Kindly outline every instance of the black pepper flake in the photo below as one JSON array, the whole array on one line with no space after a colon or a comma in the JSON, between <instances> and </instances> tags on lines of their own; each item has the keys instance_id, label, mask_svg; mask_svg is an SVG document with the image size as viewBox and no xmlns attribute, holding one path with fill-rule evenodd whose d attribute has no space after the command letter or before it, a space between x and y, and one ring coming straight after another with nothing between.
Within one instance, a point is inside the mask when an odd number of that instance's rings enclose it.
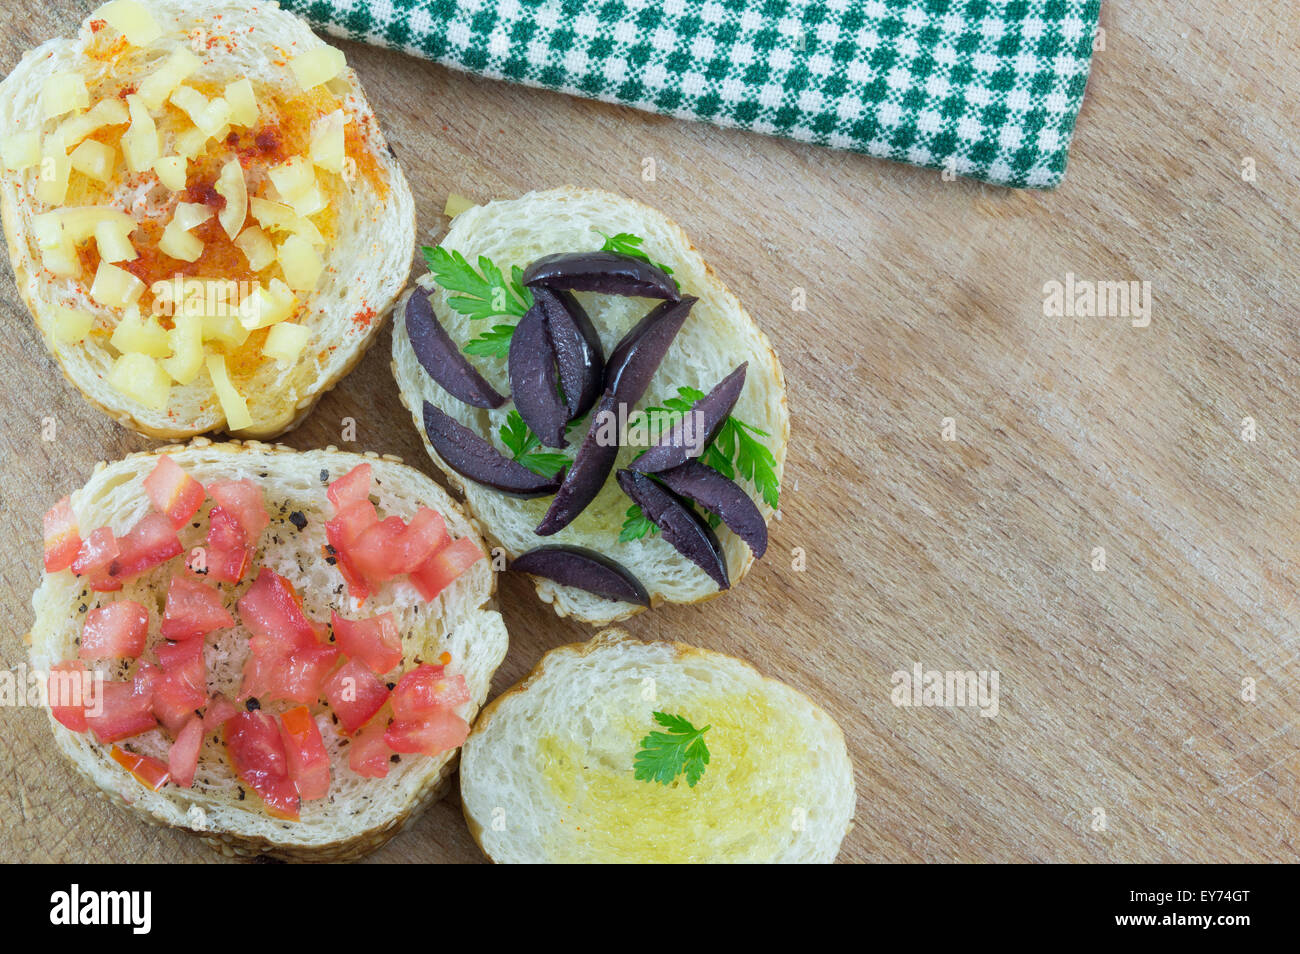
<instances>
[{"instance_id":1,"label":"black pepper flake","mask_svg":"<svg viewBox=\"0 0 1300 954\"><path fill-rule=\"evenodd\" d=\"M295 511L290 514L289 519L291 523L300 530L304 529L307 524L307 519L301 511Z\"/></svg>"},{"instance_id":2,"label":"black pepper flake","mask_svg":"<svg viewBox=\"0 0 1300 954\"><path fill-rule=\"evenodd\" d=\"M79 613L86 613L88 609L88 604L82 603L79 608Z\"/></svg>"},{"instance_id":3,"label":"black pepper flake","mask_svg":"<svg viewBox=\"0 0 1300 954\"><path fill-rule=\"evenodd\" d=\"M245 791L242 787L238 787L238 800L241 801L245 800L246 795Z\"/></svg>"},{"instance_id":4,"label":"black pepper flake","mask_svg":"<svg viewBox=\"0 0 1300 954\"><path fill-rule=\"evenodd\" d=\"M251 712L259 710L261 708L260 701L255 697L250 697L245 703L246 710Z\"/></svg>"},{"instance_id":5,"label":"black pepper flake","mask_svg":"<svg viewBox=\"0 0 1300 954\"><path fill-rule=\"evenodd\" d=\"M395 754L390 757L390 761L395 764L400 763L400 755Z\"/></svg>"},{"instance_id":6,"label":"black pepper flake","mask_svg":"<svg viewBox=\"0 0 1300 954\"><path fill-rule=\"evenodd\" d=\"M391 691L395 689L395 684L396 683L390 682L386 684L388 689Z\"/></svg>"},{"instance_id":7,"label":"black pepper flake","mask_svg":"<svg viewBox=\"0 0 1300 954\"><path fill-rule=\"evenodd\" d=\"M322 469L320 472L320 479L323 484L328 484L329 480L329 473L328 469Z\"/></svg>"},{"instance_id":8,"label":"black pepper flake","mask_svg":"<svg viewBox=\"0 0 1300 954\"><path fill-rule=\"evenodd\" d=\"M333 556L327 556L325 562L329 565L333 566L337 564L337 558Z\"/></svg>"}]
</instances>

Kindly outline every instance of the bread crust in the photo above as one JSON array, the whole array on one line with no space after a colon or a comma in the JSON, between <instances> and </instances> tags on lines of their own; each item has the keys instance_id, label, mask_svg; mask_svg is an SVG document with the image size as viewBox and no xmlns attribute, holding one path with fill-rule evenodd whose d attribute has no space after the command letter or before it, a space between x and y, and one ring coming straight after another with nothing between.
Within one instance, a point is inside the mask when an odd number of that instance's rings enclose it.
<instances>
[{"instance_id":1,"label":"bread crust","mask_svg":"<svg viewBox=\"0 0 1300 954\"><path fill-rule=\"evenodd\" d=\"M230 432L238 438L269 440L299 425L320 399L354 368L380 334L409 276L416 235L415 201L398 161L386 141L355 73L348 67L344 72L359 121L365 121L371 132L370 148L390 187L387 199L382 201L358 176L358 201L379 209L386 261L377 282L346 242L337 239L324 256L326 269L346 273L339 284L350 295L322 306L327 290L319 287L304 300L303 318L313 330L313 338L295 366L280 376L282 382L305 364L315 364L317 373L302 388L269 388L273 403L255 402L261 413L250 427ZM214 396L203 405L204 412L179 421L170 413L181 391L189 401L196 385L173 386L170 408L154 412L95 380L93 369L73 359L84 345L58 343L50 329L52 302L45 300L53 280L42 277L38 257L32 255L26 223L34 211L24 187L23 174L0 171L0 217L18 292L64 378L93 406L130 430L158 439L179 440L226 428L226 418ZM168 15L179 17L189 28L212 22L214 17L239 15L263 28L261 36L281 36L284 42L324 45L301 20L270 2L242 7L233 0L158 0L149 6L161 21ZM77 56L80 44L92 32L88 16L77 39L51 39L27 54L0 86L0 114L16 126L12 105L20 96L31 96L30 85L40 75L27 76L51 58L60 61ZM350 321L351 316L369 308L374 316L365 326ZM366 241L369 229L358 226L355 238ZM343 334L322 336L336 326L345 329ZM354 295L350 292L359 282L366 286ZM317 354L330 354L328 361L316 361Z\"/></svg>"},{"instance_id":2,"label":"bread crust","mask_svg":"<svg viewBox=\"0 0 1300 954\"><path fill-rule=\"evenodd\" d=\"M188 830L224 856L235 857L268 856L290 861L351 861L373 851L409 826L427 807L447 792L458 758L458 750L443 757L424 757L411 763L418 766L415 783L399 790L387 784L392 778L373 780L372 793L385 799L384 815L375 823L328 840L307 842L295 837L294 823L263 825L274 831L274 837L232 827L197 827L186 823L194 804L216 814L217 796L166 786L157 794L144 788L104 754L108 751L86 734L69 731L48 714L56 745L80 775L90 781L107 801L130 810L151 824ZM454 502L429 479L391 455L355 454L328 447L320 451L300 452L283 445L233 441L218 443L199 437L189 443L135 453L111 464L100 462L85 490L104 480L147 473L155 459L166 452L184 467L187 453L198 451L205 459L217 457L232 474L245 462L276 477L275 467L307 467L325 459L343 466L367 461L386 470L385 479L396 475L412 481L414 491L429 494L430 505L443 511L456 536L471 536L482 545L478 524L454 506ZM505 629L496 610L496 577L487 560L471 569L481 602L457 613L458 623L489 640L499 637L499 645L485 647L486 658L478 671L465 672L473 697L463 716L470 722L486 696L491 677L506 652ZM58 587L67 587L69 573L47 574L32 600L37 615L31 632L31 663L40 671L59 659L68 635L60 629ZM96 758L86 757L89 749L101 750ZM74 507L87 507L74 493ZM259 561L266 554L265 546L258 546ZM347 805L338 807L341 819L347 812Z\"/></svg>"},{"instance_id":3,"label":"bread crust","mask_svg":"<svg viewBox=\"0 0 1300 954\"><path fill-rule=\"evenodd\" d=\"M776 348L717 275L681 227L654 208L632 199L600 190L570 186L524 195L523 199L553 199L558 202L584 199L609 205L612 217L629 218L629 210L663 221L687 253L701 261L705 286L688 289L701 298L712 295L729 302L745 327L758 341L757 355L747 354L750 362L746 381L766 381L775 398L771 418L779 423L769 447L777 461L776 474L782 476L790 431L785 379ZM583 592L536 576L531 578L538 597L563 618L570 617L593 626L607 626L668 603L691 604L712 600L722 593L699 570L702 583L696 595L683 599L671 599L649 584L650 607L596 600L590 609L584 609L572 597ZM398 358L410 346L401 319L406 298L415 291L410 290L397 305L393 333L394 358L390 365L399 385L399 392L429 455L448 482L458 492L467 509L479 517L489 541L513 559L522 553L506 544L492 520L479 513L469 492L472 483L448 466L429 441L423 425L423 394L402 374ZM729 548L728 559L731 586L737 585L748 574L756 560L747 546ZM770 527L774 512L759 500L759 507ZM534 546L547 541L535 537ZM733 536L723 528L723 535Z\"/></svg>"}]
</instances>

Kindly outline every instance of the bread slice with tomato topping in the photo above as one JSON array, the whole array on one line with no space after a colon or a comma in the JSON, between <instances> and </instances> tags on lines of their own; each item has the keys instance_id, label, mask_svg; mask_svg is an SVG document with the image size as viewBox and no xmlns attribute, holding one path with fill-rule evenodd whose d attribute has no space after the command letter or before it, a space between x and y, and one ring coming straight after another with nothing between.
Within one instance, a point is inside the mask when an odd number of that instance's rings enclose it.
<instances>
[{"instance_id":1,"label":"bread slice with tomato topping","mask_svg":"<svg viewBox=\"0 0 1300 954\"><path fill-rule=\"evenodd\" d=\"M433 481L395 459L325 450L304 452L253 442L214 443L202 439L100 465L84 487L59 501L45 517L45 576L33 599L30 661L37 672L51 674L48 698L55 741L76 769L110 798L152 822L194 832L224 853L315 860L354 859L390 839L443 791L458 751L507 647L507 631L494 605L495 576L477 527Z\"/></svg>"},{"instance_id":2,"label":"bread slice with tomato topping","mask_svg":"<svg viewBox=\"0 0 1300 954\"><path fill-rule=\"evenodd\" d=\"M471 830L485 853L497 863L826 863L834 860L853 820L855 801L853 771L841 730L831 717L800 692L760 673L741 659L677 643L639 641L614 628L586 642L549 651L526 678L485 707L462 751L460 778L462 806Z\"/></svg>"},{"instance_id":3,"label":"bread slice with tomato topping","mask_svg":"<svg viewBox=\"0 0 1300 954\"><path fill-rule=\"evenodd\" d=\"M339 51L273 2L251 4L222 0L110 0L86 18L76 39L52 39L26 55L0 86L0 211L16 284L47 346L70 382L94 404L127 427L154 437L184 438L216 429L244 437L270 438L293 426L361 359L406 280L414 244L414 201L359 82Z\"/></svg>"}]
</instances>

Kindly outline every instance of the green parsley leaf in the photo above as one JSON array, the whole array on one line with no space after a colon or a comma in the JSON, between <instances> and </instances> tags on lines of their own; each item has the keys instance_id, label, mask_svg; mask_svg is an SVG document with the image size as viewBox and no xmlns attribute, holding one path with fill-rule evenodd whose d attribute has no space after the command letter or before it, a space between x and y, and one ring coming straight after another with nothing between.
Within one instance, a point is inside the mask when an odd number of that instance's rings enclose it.
<instances>
[{"instance_id":1,"label":"green parsley leaf","mask_svg":"<svg viewBox=\"0 0 1300 954\"><path fill-rule=\"evenodd\" d=\"M466 343L463 350L466 354L503 358L507 357L514 330L514 325L499 324Z\"/></svg>"},{"instance_id":2,"label":"green parsley leaf","mask_svg":"<svg viewBox=\"0 0 1300 954\"><path fill-rule=\"evenodd\" d=\"M685 718L655 711L652 716L658 724L668 729L667 733L655 731L648 734L640 742L641 749L635 754L634 779L670 785L678 774L684 773L689 787L695 787L711 758L703 736L712 727L708 725L698 730Z\"/></svg>"},{"instance_id":3,"label":"green parsley leaf","mask_svg":"<svg viewBox=\"0 0 1300 954\"><path fill-rule=\"evenodd\" d=\"M630 256L659 268L667 275L672 276L673 270L665 264L652 260L641 248L644 241L642 237L629 233L618 233L612 236L597 230L603 236L605 241L600 251L609 251ZM680 286L674 278L674 283Z\"/></svg>"},{"instance_id":4,"label":"green parsley leaf","mask_svg":"<svg viewBox=\"0 0 1300 954\"><path fill-rule=\"evenodd\" d=\"M541 476L552 477L572 461L566 454L539 451L540 440L527 426L517 411L513 409L508 412L506 422L501 425L498 432L500 438L512 455L512 459Z\"/></svg>"},{"instance_id":5,"label":"green parsley leaf","mask_svg":"<svg viewBox=\"0 0 1300 954\"><path fill-rule=\"evenodd\" d=\"M767 432L729 415L715 437L699 459L729 479L735 480L738 472L743 479L752 482L768 506L776 509L779 502L779 482L775 474L775 458L769 449L757 438L770 436ZM688 386L680 386L678 396L666 399L661 406L646 407L643 412L647 417L649 428L669 426L690 411L694 404L705 396L703 392Z\"/></svg>"},{"instance_id":6,"label":"green parsley leaf","mask_svg":"<svg viewBox=\"0 0 1300 954\"><path fill-rule=\"evenodd\" d=\"M435 280L444 289L462 294L450 297L447 302L452 309L474 320L495 316L522 317L532 303L532 295L522 283L522 269L512 268L511 277L508 282L500 268L484 255L479 257L477 270L466 259L462 253L442 247L423 247L422 251Z\"/></svg>"},{"instance_id":7,"label":"green parsley leaf","mask_svg":"<svg viewBox=\"0 0 1300 954\"><path fill-rule=\"evenodd\" d=\"M659 532L658 527L645 516L640 505L634 504L626 510L626 518L622 526L618 542L628 542L643 538L648 534L654 535Z\"/></svg>"}]
</instances>

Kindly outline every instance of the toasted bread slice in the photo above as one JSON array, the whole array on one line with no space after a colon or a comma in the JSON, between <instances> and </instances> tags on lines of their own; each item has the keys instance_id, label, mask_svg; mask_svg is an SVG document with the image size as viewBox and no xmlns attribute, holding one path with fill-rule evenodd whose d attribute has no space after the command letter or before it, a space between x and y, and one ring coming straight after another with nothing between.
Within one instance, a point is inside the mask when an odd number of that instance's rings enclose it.
<instances>
[{"instance_id":1,"label":"toasted bread slice","mask_svg":"<svg viewBox=\"0 0 1300 954\"><path fill-rule=\"evenodd\" d=\"M73 166L62 203L40 190L45 161L15 169L0 161L0 210L16 285L48 347L70 382L92 403L127 427L154 437L177 439L222 429L243 437L270 438L292 427L354 366L372 342L407 278L414 247L415 214L412 194L354 72L346 66L329 80L304 90L293 68L299 57L327 47L301 20L268 1L252 4L227 0L158 0L144 5L161 34L139 46L96 13L87 18L75 39L52 39L26 55L0 86L0 129L3 135L38 135L43 152L63 154L50 143L63 122L90 115L86 109L42 120L46 82L63 73L86 82L89 111L106 102L121 116L172 54L194 53L200 65L180 83L201 103L227 102L227 84L247 79L255 93L256 121L231 120L200 146L194 145L195 124L173 95L151 111L161 159L193 152L183 166L184 188L173 189L155 168L132 172L121 143L132 127L119 122L98 128L86 141L101 139L110 147L112 173L103 183ZM306 327L305 343L291 358L275 361L262 351L274 327L241 332L227 325L225 338L204 336L204 354L223 357L231 384L248 406L246 419L223 401L206 362L196 371L158 370L182 348L176 339L156 347L128 369L117 367L122 350L109 341L130 309L90 293L102 259L98 239L79 235L64 267L42 244L38 215L85 206L112 206L136 221L130 240L138 257L113 263L143 284L135 304L145 321L159 312L154 284L184 278L236 283L233 301L244 301L254 284L286 280L297 296L286 323ZM285 204L269 173L289 162L306 162L325 205L298 224L313 252L307 252L299 234L272 228L248 210L242 230L259 227L279 257L260 269L217 219L230 202L217 188L220 170L234 158L242 164L247 196ZM188 231L204 245L192 263L163 252L163 232L182 202L209 209L213 216ZM325 117L342 110L346 158L338 173L313 162L310 146ZM324 266L317 279L290 276L283 263L289 238L299 258ZM69 310L94 320L88 331L69 331L62 318ZM154 381L145 398L121 381ZM171 304L164 304L161 328L172 327Z\"/></svg>"},{"instance_id":2,"label":"toasted bread slice","mask_svg":"<svg viewBox=\"0 0 1300 954\"><path fill-rule=\"evenodd\" d=\"M485 255L508 275L512 266L525 267L544 254L599 249L604 237L625 231L641 237L648 257L671 268L682 292L699 298L637 407L660 406L683 385L707 392L742 362L749 362L746 383L732 415L770 434L763 440L775 458L777 478L782 474L789 431L784 381L777 353L734 295L721 283L680 228L660 212L634 201L603 191L565 187L474 207L457 215L441 245L464 254L471 263ZM556 535L540 537L533 533L553 498L519 499L469 481L448 467L427 441L426 448L488 533L512 558L543 544L568 544L590 548L615 559L635 575L649 593L651 604L696 602L717 595L718 587L704 572L656 534L620 543L620 533L630 502L611 475L604 488L580 516ZM399 302L393 332L394 371L402 397L424 435L422 410L425 400L504 450L497 432L514 405L510 401L494 411L471 407L451 396L426 373L414 355ZM642 609L537 577L536 592L560 614L601 626L630 616ZM648 311L652 301L578 292L607 353ZM497 322L473 321L448 307L449 294L425 275L417 279L420 288L431 289L435 313L459 348ZM743 541L724 527L716 528L734 585L749 571L754 557ZM470 356L471 363L500 394L510 394L506 359ZM615 468L625 467L640 448L621 448ZM742 481L769 524L774 512Z\"/></svg>"},{"instance_id":3,"label":"toasted bread slice","mask_svg":"<svg viewBox=\"0 0 1300 954\"><path fill-rule=\"evenodd\" d=\"M92 734L73 732L51 719L56 744L78 770L112 800L154 823L193 831L224 853L265 854L300 860L347 860L371 851L395 835L442 792L455 763L455 751L436 756L402 756L383 779L362 778L348 768L348 741L327 727L323 734L331 759L331 787L326 799L303 802L300 821L273 819L236 777L218 739L207 734L192 789L167 784L154 793L124 771ZM119 536L151 509L141 483L164 452L200 483L252 477L262 488L271 523L263 533L252 567L269 566L293 583L311 619L328 621L331 608L352 616L340 571L324 559L325 524L333 512L326 495L326 483L367 460L373 468L373 494L381 516L410 517L421 504L442 512L450 535L482 542L475 525L433 481L394 458L326 450L304 452L252 442L212 443L202 437L189 444L136 455L99 467L84 488L72 494L72 506L81 529L108 525ZM354 615L394 614L402 638L404 671L417 659L432 661L445 651L451 654L450 671L464 674L472 698L456 712L471 723L507 650L507 631L494 605L495 575L488 560L479 560L429 604L405 580L387 584ZM33 599L35 618L31 633L31 663L38 672L76 656L86 610L120 599L136 600L150 610L150 647L161 641L159 629L169 578L178 571L178 558L128 583L119 593L94 593L72 572L47 573ZM206 637L207 689L236 699L248 646L248 632L240 623ZM131 749L166 761L168 740L161 729L128 739ZM187 549L202 545L205 509L179 532ZM224 587L229 608L257 574L249 572L242 584ZM104 661L95 665L112 678L126 669Z\"/></svg>"},{"instance_id":4,"label":"toasted bread slice","mask_svg":"<svg viewBox=\"0 0 1300 954\"><path fill-rule=\"evenodd\" d=\"M566 645L548 653L524 680L486 706L463 748L460 771L462 806L472 832L487 855L496 862L831 862L851 824L855 802L853 773L841 731L834 721L802 694L733 657L676 643L639 641L609 629L585 644ZM653 713L683 717L703 733L710 758L694 787L683 773L667 784L635 778L634 761L646 735L662 730Z\"/></svg>"}]
</instances>

